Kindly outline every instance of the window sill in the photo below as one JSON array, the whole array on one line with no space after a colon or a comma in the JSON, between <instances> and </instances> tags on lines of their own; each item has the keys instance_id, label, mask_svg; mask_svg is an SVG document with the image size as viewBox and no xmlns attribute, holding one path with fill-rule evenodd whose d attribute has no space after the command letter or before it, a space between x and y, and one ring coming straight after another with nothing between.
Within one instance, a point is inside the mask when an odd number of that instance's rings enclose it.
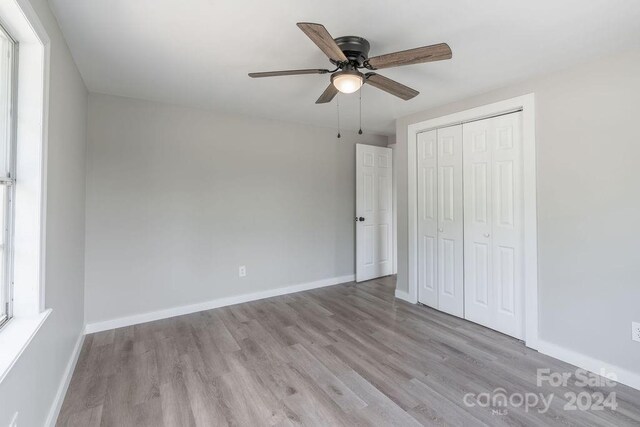
<instances>
[{"instance_id":1,"label":"window sill","mask_svg":"<svg viewBox=\"0 0 640 427\"><path fill-rule=\"evenodd\" d=\"M37 315L26 317L13 317L0 331L0 384L4 379L31 341L50 314L52 310L48 309Z\"/></svg>"}]
</instances>

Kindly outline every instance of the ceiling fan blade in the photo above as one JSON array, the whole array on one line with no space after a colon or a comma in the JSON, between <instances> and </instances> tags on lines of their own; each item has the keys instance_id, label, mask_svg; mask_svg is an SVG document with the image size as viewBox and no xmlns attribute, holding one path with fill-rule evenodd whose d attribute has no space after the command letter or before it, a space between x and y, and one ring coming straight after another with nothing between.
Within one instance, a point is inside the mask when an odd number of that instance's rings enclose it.
<instances>
[{"instance_id":1,"label":"ceiling fan blade","mask_svg":"<svg viewBox=\"0 0 640 427\"><path fill-rule=\"evenodd\" d=\"M309 74L325 74L331 71L324 69L300 69L298 70L272 71L266 72L260 72L248 73L249 77L256 78L268 77L279 76L300 75Z\"/></svg>"},{"instance_id":2,"label":"ceiling fan blade","mask_svg":"<svg viewBox=\"0 0 640 427\"><path fill-rule=\"evenodd\" d=\"M421 47L387 54L374 57L368 59L368 64L374 69L379 69L421 63L452 59L452 52L449 46L445 43L441 43L434 45Z\"/></svg>"},{"instance_id":3,"label":"ceiling fan blade","mask_svg":"<svg viewBox=\"0 0 640 427\"><path fill-rule=\"evenodd\" d=\"M338 89L336 89L332 82L329 85L317 100L316 103L317 104L327 103L331 101L336 95L338 93Z\"/></svg>"},{"instance_id":4,"label":"ceiling fan blade","mask_svg":"<svg viewBox=\"0 0 640 427\"><path fill-rule=\"evenodd\" d=\"M348 59L336 43L333 38L323 25L314 23L297 23L297 25L330 59L336 62L346 62Z\"/></svg>"},{"instance_id":5,"label":"ceiling fan blade","mask_svg":"<svg viewBox=\"0 0 640 427\"><path fill-rule=\"evenodd\" d=\"M375 73L367 73L365 77L365 82L375 87L398 97L404 100L408 100L411 99L419 94L419 92L409 87L395 81Z\"/></svg>"}]
</instances>

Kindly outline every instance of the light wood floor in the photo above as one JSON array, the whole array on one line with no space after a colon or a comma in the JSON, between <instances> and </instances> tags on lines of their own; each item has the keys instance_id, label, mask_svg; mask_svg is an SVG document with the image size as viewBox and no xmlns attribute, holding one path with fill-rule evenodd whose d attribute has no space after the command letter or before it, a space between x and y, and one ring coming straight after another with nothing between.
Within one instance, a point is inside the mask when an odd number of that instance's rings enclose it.
<instances>
[{"instance_id":1,"label":"light wood floor","mask_svg":"<svg viewBox=\"0 0 640 427\"><path fill-rule=\"evenodd\" d=\"M324 426L355 425L605 425L640 425L640 392L619 384L615 388L618 406L616 411L563 411L565 392L598 391L570 385L558 388L536 387L536 368L548 368L556 372L573 372L576 368L525 348L520 342L482 327L422 306L416 306L394 299L393 277L357 284L352 283L237 305L99 333L87 336L59 418L57 426L201 426L320 425ZM468 393L491 392L501 386L509 393L555 393L550 410L546 414L510 407L505 415L479 406L467 407L462 398Z\"/></svg>"}]
</instances>

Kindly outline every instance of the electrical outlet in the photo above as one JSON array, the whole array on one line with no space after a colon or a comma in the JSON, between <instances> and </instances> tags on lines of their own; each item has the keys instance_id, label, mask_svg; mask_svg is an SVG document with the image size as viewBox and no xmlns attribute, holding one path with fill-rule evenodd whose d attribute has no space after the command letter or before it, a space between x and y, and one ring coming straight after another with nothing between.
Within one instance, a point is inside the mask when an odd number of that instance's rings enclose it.
<instances>
[{"instance_id":1,"label":"electrical outlet","mask_svg":"<svg viewBox=\"0 0 640 427\"><path fill-rule=\"evenodd\" d=\"M17 421L18 417L18 412L15 412L15 413L9 425L9 427L18 427Z\"/></svg>"},{"instance_id":2,"label":"electrical outlet","mask_svg":"<svg viewBox=\"0 0 640 427\"><path fill-rule=\"evenodd\" d=\"M246 270L246 266L242 265L244 266L239 266L239 277L245 277L247 275Z\"/></svg>"},{"instance_id":3,"label":"electrical outlet","mask_svg":"<svg viewBox=\"0 0 640 427\"><path fill-rule=\"evenodd\" d=\"M640 342L640 322L632 322L632 340L639 342Z\"/></svg>"}]
</instances>

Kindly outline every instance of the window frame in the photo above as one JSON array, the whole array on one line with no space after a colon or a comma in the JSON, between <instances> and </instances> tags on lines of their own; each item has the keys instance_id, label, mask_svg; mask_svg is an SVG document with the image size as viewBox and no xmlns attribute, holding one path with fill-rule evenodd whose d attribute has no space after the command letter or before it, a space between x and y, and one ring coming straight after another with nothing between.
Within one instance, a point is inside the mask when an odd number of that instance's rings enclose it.
<instances>
[{"instance_id":1,"label":"window frame","mask_svg":"<svg viewBox=\"0 0 640 427\"><path fill-rule=\"evenodd\" d=\"M54 309L45 307L46 271L46 230L48 137L51 39L29 0L1 0L0 5L0 21L5 30L20 47L15 53L16 71L13 82L17 85L14 114L15 126L15 177L17 177L13 207L12 273L14 285L12 291L12 317L0 330L0 386L50 315Z\"/></svg>"},{"instance_id":2,"label":"window frame","mask_svg":"<svg viewBox=\"0 0 640 427\"><path fill-rule=\"evenodd\" d=\"M13 278L14 232L15 203L17 158L17 104L18 82L19 43L11 34L0 21L0 30L10 42L9 55L10 82L9 107L9 137L6 152L7 177L0 176L0 185L6 187L5 201L0 208L4 210L4 229L0 230L4 247L2 256L4 267L0 283L0 290L3 294L5 307L0 307L0 328L6 325L13 316L13 294L14 282Z\"/></svg>"}]
</instances>

